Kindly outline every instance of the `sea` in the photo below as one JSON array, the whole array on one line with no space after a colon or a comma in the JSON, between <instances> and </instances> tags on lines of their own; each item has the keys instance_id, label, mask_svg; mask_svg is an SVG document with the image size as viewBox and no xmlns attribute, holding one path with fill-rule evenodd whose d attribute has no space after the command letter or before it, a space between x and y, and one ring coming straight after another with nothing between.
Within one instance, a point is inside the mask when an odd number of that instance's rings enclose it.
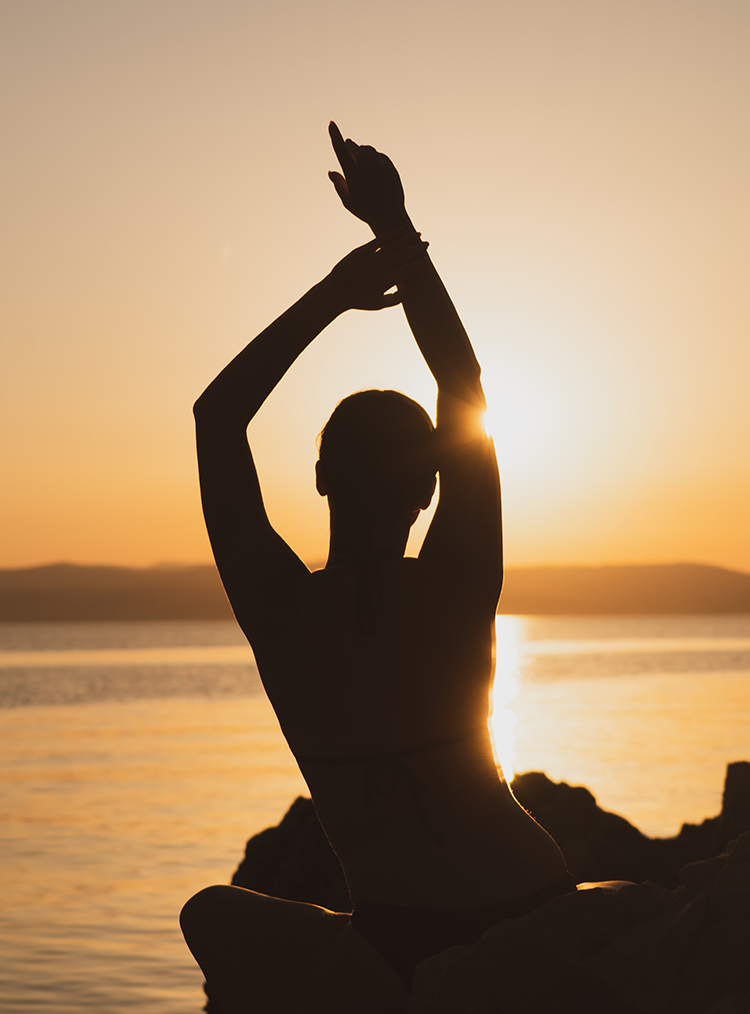
<instances>
[{"instance_id":1,"label":"sea","mask_svg":"<svg viewBox=\"0 0 750 1014\"><path fill-rule=\"evenodd\" d=\"M250 649L234 621L134 623L0 623L0 877L0 1010L5 1014L96 1012L100 1014L198 1014L203 1004L202 978L180 936L177 919L182 903L205 885L228 882L242 855L247 838L278 821L305 786L262 689ZM540 769L551 778L589 787L602 807L623 815L649 835L670 837L685 821L696 823L719 812L726 764L750 758L750 615L497 617L497 679L493 696L492 729L497 758L507 774Z\"/></svg>"}]
</instances>

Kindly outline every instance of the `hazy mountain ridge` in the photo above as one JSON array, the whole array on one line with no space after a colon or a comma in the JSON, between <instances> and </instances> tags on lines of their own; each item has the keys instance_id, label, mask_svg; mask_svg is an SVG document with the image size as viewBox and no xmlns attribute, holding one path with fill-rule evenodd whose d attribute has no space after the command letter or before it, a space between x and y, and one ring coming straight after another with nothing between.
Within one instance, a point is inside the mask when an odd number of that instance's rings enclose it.
<instances>
[{"instance_id":1,"label":"hazy mountain ridge","mask_svg":"<svg viewBox=\"0 0 750 1014\"><path fill-rule=\"evenodd\" d=\"M750 612L750 574L705 564L679 563L655 565L551 566L508 568L499 608L501 613L558 614L602 614L739 613Z\"/></svg>"},{"instance_id":2,"label":"hazy mountain ridge","mask_svg":"<svg viewBox=\"0 0 750 1014\"><path fill-rule=\"evenodd\" d=\"M149 568L79 565L63 563L20 569L0 569L0 621L227 619L232 613L214 565L161 566ZM750 613L750 574L703 564L660 565L549 566L508 568L498 611L513 614Z\"/></svg>"},{"instance_id":3,"label":"hazy mountain ridge","mask_svg":"<svg viewBox=\"0 0 750 1014\"><path fill-rule=\"evenodd\" d=\"M215 567L210 565L140 568L80 565L61 563L29 568L0 570L0 621L46 620L50 621L121 620L223 619L232 618L232 613Z\"/></svg>"}]
</instances>

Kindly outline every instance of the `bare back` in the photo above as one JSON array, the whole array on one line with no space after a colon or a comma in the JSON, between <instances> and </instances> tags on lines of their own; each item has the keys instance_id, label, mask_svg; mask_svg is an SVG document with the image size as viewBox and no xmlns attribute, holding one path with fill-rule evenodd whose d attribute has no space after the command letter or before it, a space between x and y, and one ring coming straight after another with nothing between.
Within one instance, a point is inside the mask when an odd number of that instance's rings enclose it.
<instances>
[{"instance_id":1,"label":"bare back","mask_svg":"<svg viewBox=\"0 0 750 1014\"><path fill-rule=\"evenodd\" d=\"M264 684L291 748L299 760L322 823L342 863L354 899L418 905L471 906L497 902L526 894L559 877L565 867L556 845L518 805L496 770L487 727L489 694L493 668L494 611L482 607L460 576L408 557L367 564L335 566L301 578L265 628L271 636L254 638Z\"/></svg>"}]
</instances>

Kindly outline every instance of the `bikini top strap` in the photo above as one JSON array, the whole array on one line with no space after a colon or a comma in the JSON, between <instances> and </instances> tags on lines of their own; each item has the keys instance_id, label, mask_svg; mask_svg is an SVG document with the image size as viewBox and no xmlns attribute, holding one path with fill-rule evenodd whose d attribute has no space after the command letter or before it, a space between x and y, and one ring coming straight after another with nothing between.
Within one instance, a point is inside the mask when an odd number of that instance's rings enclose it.
<instances>
[{"instance_id":1,"label":"bikini top strap","mask_svg":"<svg viewBox=\"0 0 750 1014\"><path fill-rule=\"evenodd\" d=\"M487 731L487 725L483 724L476 727L440 740L416 747L390 753L389 756L396 758L413 755L439 749L474 738Z\"/></svg>"},{"instance_id":2,"label":"bikini top strap","mask_svg":"<svg viewBox=\"0 0 750 1014\"><path fill-rule=\"evenodd\" d=\"M381 751L357 757L337 758L314 757L295 754L297 761L333 766L348 766L393 760L439 749L479 736L487 731L487 726L483 724L458 734L425 744L396 751Z\"/></svg>"},{"instance_id":3,"label":"bikini top strap","mask_svg":"<svg viewBox=\"0 0 750 1014\"><path fill-rule=\"evenodd\" d=\"M442 844L442 836L432 827L422 799L423 785L405 761L406 757L439 749L470 739L488 731L485 724L430 743L395 751L384 751L357 758L331 758L296 756L297 761L332 766L364 766L364 795L367 806L374 806L379 798L385 798L394 792L399 781L405 784L413 802L419 820L430 837L438 844Z\"/></svg>"}]
</instances>

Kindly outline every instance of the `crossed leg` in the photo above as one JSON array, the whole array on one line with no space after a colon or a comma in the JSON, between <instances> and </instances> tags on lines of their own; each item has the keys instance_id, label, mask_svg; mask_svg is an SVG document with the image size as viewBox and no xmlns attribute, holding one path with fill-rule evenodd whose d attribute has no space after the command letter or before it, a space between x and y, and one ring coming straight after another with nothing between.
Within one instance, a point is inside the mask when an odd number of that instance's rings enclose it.
<instances>
[{"instance_id":1,"label":"crossed leg","mask_svg":"<svg viewBox=\"0 0 750 1014\"><path fill-rule=\"evenodd\" d=\"M274 898L238 887L216 886L201 891L187 902L180 916L184 936L224 1014L404 1014L409 993L389 964L351 927L349 915L306 904Z\"/></svg>"}]
</instances>

